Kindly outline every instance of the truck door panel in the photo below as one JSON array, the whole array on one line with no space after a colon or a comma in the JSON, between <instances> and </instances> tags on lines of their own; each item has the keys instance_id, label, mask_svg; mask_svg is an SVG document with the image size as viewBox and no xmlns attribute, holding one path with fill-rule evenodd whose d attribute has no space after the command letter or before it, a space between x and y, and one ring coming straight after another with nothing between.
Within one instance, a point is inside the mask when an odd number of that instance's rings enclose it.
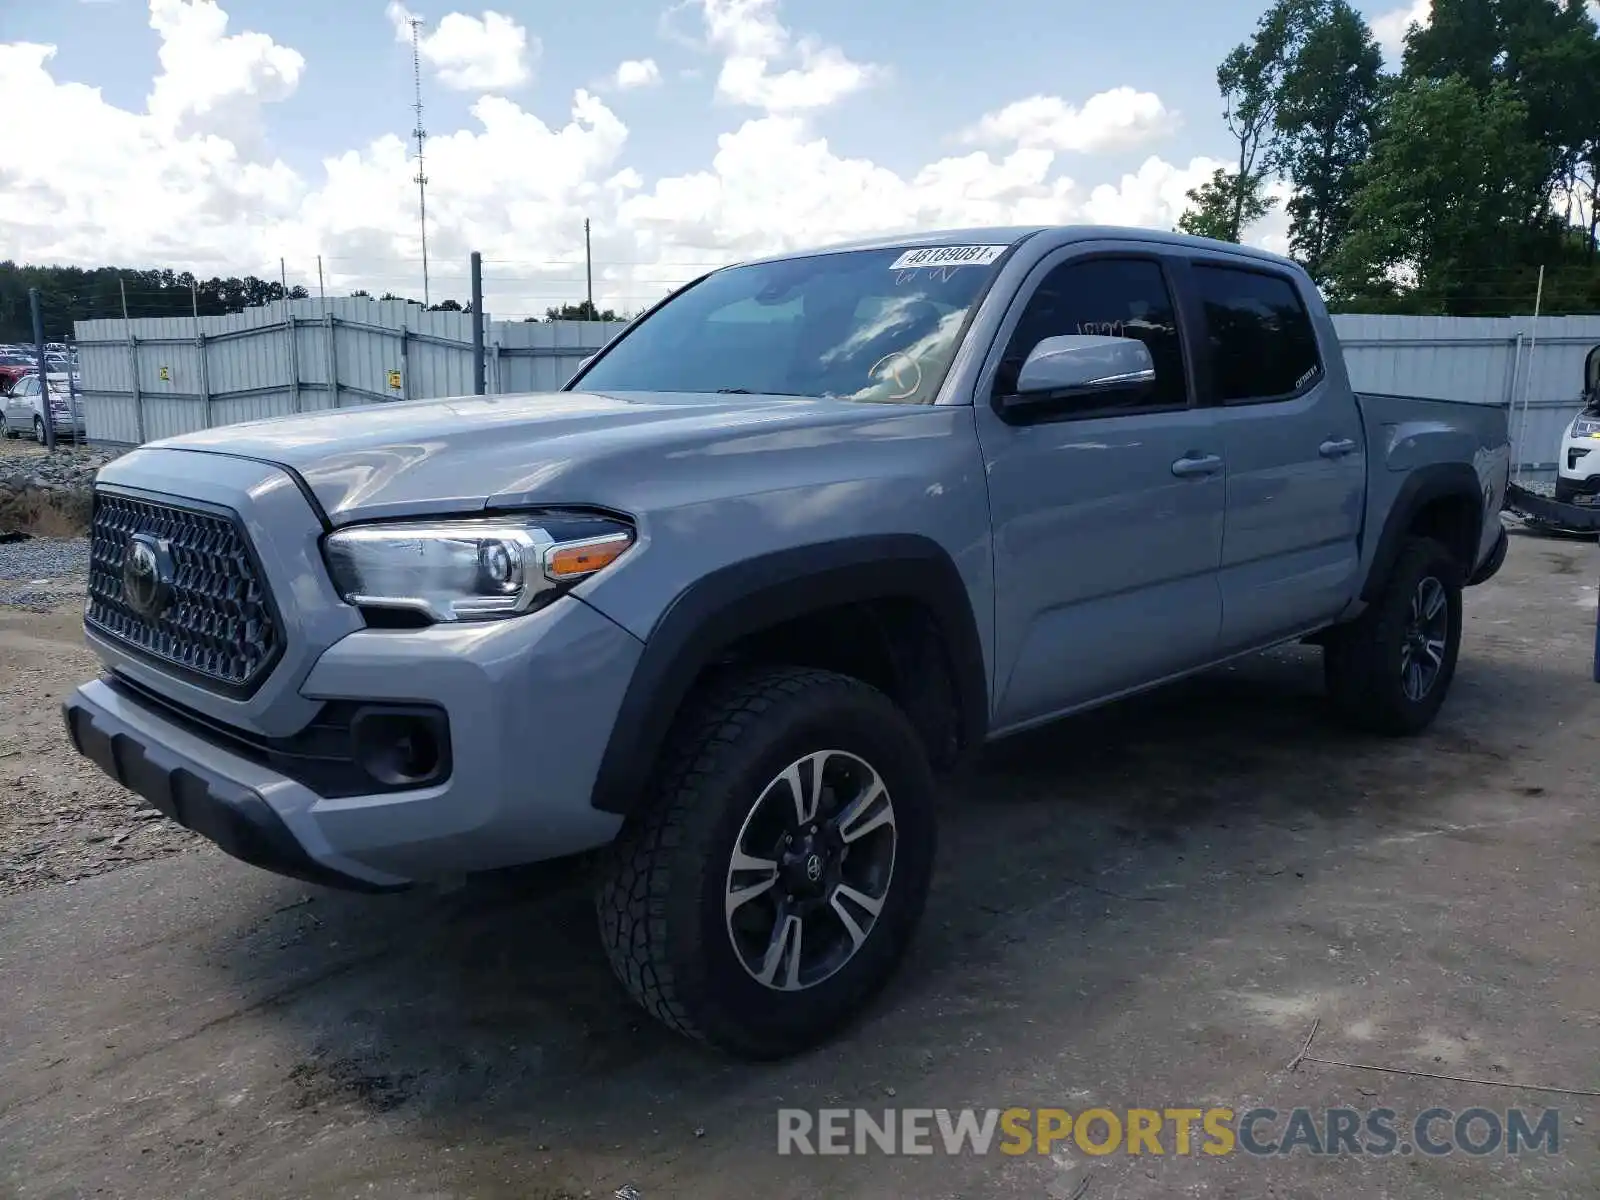
<instances>
[{"instance_id":1,"label":"truck door panel","mask_svg":"<svg viewBox=\"0 0 1600 1200\"><path fill-rule=\"evenodd\" d=\"M1094 245L1045 258L1024 286L998 340L992 369L980 384L976 415L989 486L996 578L996 728L1014 727L1202 664L1213 656L1222 608L1216 574L1220 559L1225 488L1213 415L1192 405L1192 376L1164 266L1145 246L1141 252ZM1042 337L1082 333L1137 337L1150 349L1157 375L1155 389L1141 406L1126 412L1063 410L1025 424L1001 415L989 400L1012 387L1022 361ZM1196 471L1174 465L1211 459Z\"/></svg>"},{"instance_id":2,"label":"truck door panel","mask_svg":"<svg viewBox=\"0 0 1600 1200\"><path fill-rule=\"evenodd\" d=\"M1335 616L1349 600L1359 566L1366 476L1366 450L1360 413L1339 372L1327 371L1307 307L1288 276L1251 266L1200 261L1189 272L1205 315L1214 409L1227 460L1226 517L1221 560L1222 616L1220 650L1227 654L1297 633Z\"/></svg>"}]
</instances>

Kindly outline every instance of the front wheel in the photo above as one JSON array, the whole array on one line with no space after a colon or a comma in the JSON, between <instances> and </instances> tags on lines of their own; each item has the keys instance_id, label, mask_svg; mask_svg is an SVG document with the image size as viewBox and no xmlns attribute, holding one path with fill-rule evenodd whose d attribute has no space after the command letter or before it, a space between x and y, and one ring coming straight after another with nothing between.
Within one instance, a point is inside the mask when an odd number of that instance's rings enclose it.
<instances>
[{"instance_id":1,"label":"front wheel","mask_svg":"<svg viewBox=\"0 0 1600 1200\"><path fill-rule=\"evenodd\" d=\"M598 898L601 933L614 972L639 1003L671 1028L745 1058L775 1058L807 1049L850 1020L891 977L917 926L928 889L935 841L934 782L922 745L906 719L886 696L858 680L814 669L767 669L716 685L693 701L670 746L654 793L613 846Z\"/></svg>"},{"instance_id":2,"label":"front wheel","mask_svg":"<svg viewBox=\"0 0 1600 1200\"><path fill-rule=\"evenodd\" d=\"M1462 570L1447 548L1431 538L1412 537L1406 542L1379 594L1358 620L1330 631L1325 650L1325 675L1331 698L1343 718L1360 729L1392 736L1415 734L1430 726L1442 705L1455 674L1462 628Z\"/></svg>"}]
</instances>

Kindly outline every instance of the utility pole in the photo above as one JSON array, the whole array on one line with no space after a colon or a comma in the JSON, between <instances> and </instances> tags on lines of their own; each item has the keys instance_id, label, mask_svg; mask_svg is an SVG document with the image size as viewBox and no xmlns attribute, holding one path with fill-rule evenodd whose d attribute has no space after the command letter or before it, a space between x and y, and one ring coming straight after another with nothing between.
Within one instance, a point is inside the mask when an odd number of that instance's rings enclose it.
<instances>
[{"instance_id":1,"label":"utility pole","mask_svg":"<svg viewBox=\"0 0 1600 1200\"><path fill-rule=\"evenodd\" d=\"M40 293L38 287L31 287L28 292L35 343L41 414L46 448L53 451L55 447L54 420L54 409L47 379L45 338Z\"/></svg>"},{"instance_id":2,"label":"utility pole","mask_svg":"<svg viewBox=\"0 0 1600 1200\"><path fill-rule=\"evenodd\" d=\"M485 329L483 306L482 273L482 259L480 251L472 251L470 256L471 324L474 394L481 395L486 393Z\"/></svg>"},{"instance_id":3,"label":"utility pole","mask_svg":"<svg viewBox=\"0 0 1600 1200\"><path fill-rule=\"evenodd\" d=\"M592 259L590 233L590 220L585 217L584 224L586 271L586 294L590 319L595 319L597 315L593 300L592 273Z\"/></svg>"},{"instance_id":4,"label":"utility pole","mask_svg":"<svg viewBox=\"0 0 1600 1200\"><path fill-rule=\"evenodd\" d=\"M424 301L424 309L430 306L426 208L426 185L428 181L424 167L424 151L426 135L423 119L423 105L420 75L420 49L419 30L423 22L420 18L411 18L414 83L414 108L416 123L413 133L416 142L418 169L414 178L419 190L419 220L420 224Z\"/></svg>"},{"instance_id":5,"label":"utility pole","mask_svg":"<svg viewBox=\"0 0 1600 1200\"><path fill-rule=\"evenodd\" d=\"M1531 401L1531 385L1535 351L1537 344L1538 321L1542 307L1542 297L1545 269L1542 263L1539 268L1536 295L1528 345L1527 369L1525 373L1522 419L1513 446L1514 469L1513 480L1520 483L1522 471L1522 460L1527 452L1526 440L1529 408Z\"/></svg>"},{"instance_id":6,"label":"utility pole","mask_svg":"<svg viewBox=\"0 0 1600 1200\"><path fill-rule=\"evenodd\" d=\"M119 289L123 322L128 354L129 374L134 404L137 443L142 444L145 440L145 424L142 393L139 380L139 365L136 338L132 331L126 297L125 282L119 274Z\"/></svg>"}]
</instances>

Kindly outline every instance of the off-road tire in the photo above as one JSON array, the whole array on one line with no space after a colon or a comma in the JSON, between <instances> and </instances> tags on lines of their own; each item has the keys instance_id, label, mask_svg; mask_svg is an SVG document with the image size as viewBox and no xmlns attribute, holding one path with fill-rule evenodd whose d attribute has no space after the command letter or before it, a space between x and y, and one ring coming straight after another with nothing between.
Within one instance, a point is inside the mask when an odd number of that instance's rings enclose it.
<instances>
[{"instance_id":1,"label":"off-road tire","mask_svg":"<svg viewBox=\"0 0 1600 1200\"><path fill-rule=\"evenodd\" d=\"M1442 544L1431 538L1415 536L1407 538L1379 594L1357 620L1329 631L1324 650L1325 679L1334 708L1344 722L1362 731L1388 736L1409 736L1423 731L1433 722L1449 691L1457 663L1462 627L1463 576L1459 560ZM1430 577L1442 584L1448 612L1443 661L1431 687L1419 701L1407 695L1402 682L1402 654L1412 599L1422 581Z\"/></svg>"},{"instance_id":2,"label":"off-road tire","mask_svg":"<svg viewBox=\"0 0 1600 1200\"><path fill-rule=\"evenodd\" d=\"M878 690L850 677L813 669L768 668L726 677L691 697L668 742L651 791L608 852L596 900L602 940L616 976L643 1008L674 1030L741 1058L770 1059L794 1054L820 1042L848 1022L888 982L911 941L926 901L935 844L935 782L920 740L897 706ZM740 963L728 934L723 906L729 862L745 816L769 782L800 756L825 749L843 750L865 759L884 781L892 799L897 839L892 877L879 916L861 946L836 974L802 991L778 992L755 981Z\"/></svg>"}]
</instances>

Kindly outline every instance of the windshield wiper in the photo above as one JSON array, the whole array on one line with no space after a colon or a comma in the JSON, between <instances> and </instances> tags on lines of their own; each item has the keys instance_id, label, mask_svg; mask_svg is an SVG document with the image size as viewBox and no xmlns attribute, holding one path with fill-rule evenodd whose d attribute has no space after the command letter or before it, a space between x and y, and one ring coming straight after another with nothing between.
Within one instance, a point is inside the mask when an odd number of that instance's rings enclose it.
<instances>
[{"instance_id":1,"label":"windshield wiper","mask_svg":"<svg viewBox=\"0 0 1600 1200\"><path fill-rule=\"evenodd\" d=\"M739 387L725 387L716 389L718 394L737 394L746 395L755 394L751 389Z\"/></svg>"}]
</instances>

